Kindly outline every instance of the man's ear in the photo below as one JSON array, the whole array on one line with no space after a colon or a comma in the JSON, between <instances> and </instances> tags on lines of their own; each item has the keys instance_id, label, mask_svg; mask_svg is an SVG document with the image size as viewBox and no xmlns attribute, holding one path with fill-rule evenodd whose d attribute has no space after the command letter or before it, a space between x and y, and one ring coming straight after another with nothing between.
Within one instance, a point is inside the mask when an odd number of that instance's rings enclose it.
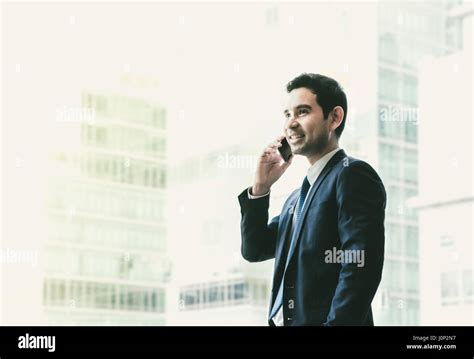
<instances>
[{"instance_id":1,"label":"man's ear","mask_svg":"<svg viewBox=\"0 0 474 359\"><path fill-rule=\"evenodd\" d=\"M340 106L336 106L331 112L331 129L334 130L340 126L344 117L344 111L342 107Z\"/></svg>"}]
</instances>

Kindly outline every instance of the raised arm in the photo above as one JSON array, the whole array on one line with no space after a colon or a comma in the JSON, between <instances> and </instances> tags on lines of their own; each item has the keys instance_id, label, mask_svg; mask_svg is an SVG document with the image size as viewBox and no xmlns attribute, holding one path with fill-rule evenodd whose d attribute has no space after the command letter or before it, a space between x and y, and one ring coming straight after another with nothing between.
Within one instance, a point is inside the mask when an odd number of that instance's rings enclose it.
<instances>
[{"instance_id":1,"label":"raised arm","mask_svg":"<svg viewBox=\"0 0 474 359\"><path fill-rule=\"evenodd\" d=\"M254 183L252 187L243 191L238 197L241 208L241 229L242 245L241 250L243 258L251 262L257 262L269 259L274 258L278 229L279 216L275 217L268 223L269 194L271 187L281 176L291 164L292 158L286 163L278 151L284 136L280 136L272 143L265 148L259 159L256 170Z\"/></svg>"}]
</instances>

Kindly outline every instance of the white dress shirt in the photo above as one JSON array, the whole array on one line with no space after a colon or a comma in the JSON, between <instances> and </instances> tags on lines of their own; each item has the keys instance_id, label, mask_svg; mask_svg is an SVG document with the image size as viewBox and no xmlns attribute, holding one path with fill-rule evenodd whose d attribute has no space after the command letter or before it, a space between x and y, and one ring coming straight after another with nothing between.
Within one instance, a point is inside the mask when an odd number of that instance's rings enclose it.
<instances>
[{"instance_id":1,"label":"white dress shirt","mask_svg":"<svg viewBox=\"0 0 474 359\"><path fill-rule=\"evenodd\" d=\"M307 176L308 181L310 184L309 192L319 176L326 165L330 160L340 149L339 147L326 154L317 161L308 169ZM284 326L283 307L281 307L277 312L272 319L276 326ZM268 196L270 192L260 196L255 196L250 194L251 186L248 190L248 195L249 199L254 199L263 197ZM292 224L296 223L295 222L295 216L292 217ZM291 231L293 231L293 227L292 225Z\"/></svg>"}]
</instances>

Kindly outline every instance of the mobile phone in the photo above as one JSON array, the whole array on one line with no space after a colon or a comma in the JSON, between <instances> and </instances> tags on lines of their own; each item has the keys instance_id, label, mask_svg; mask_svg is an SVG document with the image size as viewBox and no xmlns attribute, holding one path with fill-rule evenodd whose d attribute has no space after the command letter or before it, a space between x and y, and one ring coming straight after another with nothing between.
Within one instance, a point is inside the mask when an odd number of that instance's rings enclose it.
<instances>
[{"instance_id":1,"label":"mobile phone","mask_svg":"<svg viewBox=\"0 0 474 359\"><path fill-rule=\"evenodd\" d=\"M278 149L285 162L289 162L288 161L292 155L292 152L287 140L286 137L281 141L282 147L281 145Z\"/></svg>"}]
</instances>

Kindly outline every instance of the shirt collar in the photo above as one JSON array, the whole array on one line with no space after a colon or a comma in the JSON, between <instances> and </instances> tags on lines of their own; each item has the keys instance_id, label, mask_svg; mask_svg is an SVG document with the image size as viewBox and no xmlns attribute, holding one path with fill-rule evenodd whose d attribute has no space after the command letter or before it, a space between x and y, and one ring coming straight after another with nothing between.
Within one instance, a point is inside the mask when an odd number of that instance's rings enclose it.
<instances>
[{"instance_id":1,"label":"shirt collar","mask_svg":"<svg viewBox=\"0 0 474 359\"><path fill-rule=\"evenodd\" d=\"M330 160L341 148L338 147L332 151L326 154L318 160L308 169L307 176L309 182L311 186L313 185L322 171L325 166Z\"/></svg>"}]
</instances>

